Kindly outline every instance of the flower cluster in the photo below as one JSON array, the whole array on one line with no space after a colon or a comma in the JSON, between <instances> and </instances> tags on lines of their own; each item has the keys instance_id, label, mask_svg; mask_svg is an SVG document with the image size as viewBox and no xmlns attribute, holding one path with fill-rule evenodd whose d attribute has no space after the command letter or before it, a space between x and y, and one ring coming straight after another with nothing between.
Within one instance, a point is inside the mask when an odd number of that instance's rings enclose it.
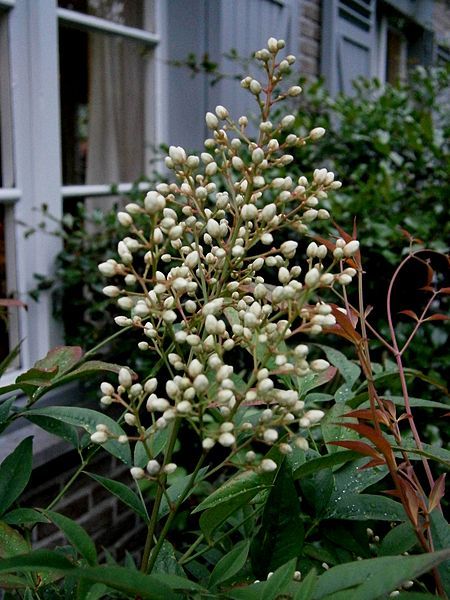
<instances>
[{"instance_id":1,"label":"flower cluster","mask_svg":"<svg viewBox=\"0 0 450 600\"><path fill-rule=\"evenodd\" d=\"M271 38L266 47L255 54L266 74L266 85L248 76L241 83L256 99L262 114L257 139L251 139L246 116L234 121L223 105L206 114L206 124L211 133L200 156L188 155L182 147L170 146L166 165L174 174L174 183L161 183L146 195L143 205L131 203L118 213L118 220L130 234L117 244L118 260L112 258L99 265L100 273L122 283L106 286L103 293L115 299L122 313L114 319L119 327L133 327L143 335L137 346L144 352L155 352L168 375L165 385L153 378L135 384L128 369L121 369L118 388L102 383L102 404L121 403L126 409L125 422L137 430L134 438L144 442L176 420L185 419L199 435L205 453L216 444L236 452L244 449L244 467L275 470L276 462L258 455L250 448L253 440L271 447L276 443L283 454L291 451L291 443L307 449L307 429L318 423L325 413L305 404L298 391L299 378L328 370L330 364L322 358L311 359L301 334L317 334L336 323L331 306L320 299L322 290L349 284L357 271L344 263L358 251L359 241L332 240L325 245L310 241L301 264L296 240L287 236L313 237L312 223L331 217L320 201L342 184L325 168L316 169L311 179L272 176L294 160L290 150L321 138L326 131L318 126L301 138L293 130L295 116L288 115L273 123L270 119L272 105L302 92L298 85L281 91L280 84L296 57L277 58L285 42ZM161 465L149 451L148 477L173 468L172 463ZM112 435L103 429L92 435L93 442L103 443ZM237 373L236 356L246 355L245 366ZM141 467L132 468L135 479L146 475ZM144 407L149 414L145 419L141 414Z\"/></svg>"}]
</instances>

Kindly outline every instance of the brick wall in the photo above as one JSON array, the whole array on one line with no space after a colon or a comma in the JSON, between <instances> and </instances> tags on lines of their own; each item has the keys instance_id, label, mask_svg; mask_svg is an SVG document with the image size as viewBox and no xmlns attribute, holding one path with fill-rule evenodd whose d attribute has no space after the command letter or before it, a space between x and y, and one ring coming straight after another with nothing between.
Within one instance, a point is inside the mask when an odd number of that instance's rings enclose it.
<instances>
[{"instance_id":1,"label":"brick wall","mask_svg":"<svg viewBox=\"0 0 450 600\"><path fill-rule=\"evenodd\" d=\"M131 553L138 555L143 546L146 528L140 519L99 484L85 474L81 474L65 496L53 509L75 520L86 529L95 542L99 552L106 549L119 560L123 557L125 549ZM21 499L21 506L45 508L55 497L76 470L79 458L74 454L67 454L35 470L26 492ZM132 481L127 467L113 457L102 452L92 462L86 470L130 485ZM32 531L33 548L53 548L67 543L59 530L52 524L38 524ZM52 473L51 479L47 476Z\"/></svg>"},{"instance_id":2,"label":"brick wall","mask_svg":"<svg viewBox=\"0 0 450 600\"><path fill-rule=\"evenodd\" d=\"M300 35L299 46L299 59L300 75L309 77L320 75L321 32L321 0L301 0L299 6L299 15L300 19L299 28Z\"/></svg>"}]
</instances>

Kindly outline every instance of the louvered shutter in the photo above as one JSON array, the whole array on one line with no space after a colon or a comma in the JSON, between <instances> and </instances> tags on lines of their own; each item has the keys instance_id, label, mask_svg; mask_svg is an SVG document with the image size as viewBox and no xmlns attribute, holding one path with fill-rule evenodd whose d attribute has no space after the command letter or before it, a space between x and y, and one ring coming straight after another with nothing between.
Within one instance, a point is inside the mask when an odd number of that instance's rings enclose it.
<instances>
[{"instance_id":1,"label":"louvered shutter","mask_svg":"<svg viewBox=\"0 0 450 600\"><path fill-rule=\"evenodd\" d=\"M286 40L286 46L288 51L295 54L298 43L295 27L297 22L296 15L298 0L222 0L209 3L209 10L216 12L215 18L218 25L217 36L213 32L209 41L210 47L210 53L220 65L220 71L229 74L244 74L242 67L234 61L222 56L233 48L241 58L249 58L253 52L265 46L269 37ZM227 107L233 115L237 115L253 113L257 110L256 104L249 94L240 88L238 83L232 83L228 80L224 80L216 86L209 89L207 101L210 108L215 106L219 102ZM254 75L259 77L259 72L255 70Z\"/></svg>"},{"instance_id":2,"label":"louvered shutter","mask_svg":"<svg viewBox=\"0 0 450 600\"><path fill-rule=\"evenodd\" d=\"M165 141L191 149L200 148L207 132L204 123L204 112L213 110L218 103L226 106L235 119L244 114L253 114L258 110L255 101L247 91L240 88L239 83L228 78L242 73L242 67L234 61L223 56L234 48L240 57L249 58L252 52L265 46L270 36L286 39L288 52L295 53L298 41L295 36L297 23L296 12L299 0L168 0L165 4L167 28L167 47L166 54L169 64L167 68L167 101L164 106L167 120ZM191 52L200 61L205 54L209 60L218 64L218 71L229 76L211 87L211 78L201 74L193 78L188 70L170 65L171 61L185 62Z\"/></svg>"},{"instance_id":3,"label":"louvered shutter","mask_svg":"<svg viewBox=\"0 0 450 600\"><path fill-rule=\"evenodd\" d=\"M376 73L376 0L326 0L322 6L323 14L322 37L322 72L328 88L332 94L343 92L347 94L352 94L352 81L359 76L373 77Z\"/></svg>"}]
</instances>

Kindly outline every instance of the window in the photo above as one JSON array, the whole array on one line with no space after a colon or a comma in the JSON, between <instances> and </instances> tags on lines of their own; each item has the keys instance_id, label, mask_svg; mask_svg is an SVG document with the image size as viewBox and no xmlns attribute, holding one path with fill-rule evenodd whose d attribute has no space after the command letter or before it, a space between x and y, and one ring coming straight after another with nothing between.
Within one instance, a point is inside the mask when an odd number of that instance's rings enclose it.
<instances>
[{"instance_id":1,"label":"window","mask_svg":"<svg viewBox=\"0 0 450 600\"><path fill-rule=\"evenodd\" d=\"M0 306L0 360L18 341L22 340L20 360L5 379L5 384L18 375L18 369L28 368L50 348L62 342L61 327L53 320L50 294L43 293L38 304L31 300L27 292L36 286L35 273L51 278L56 254L61 248L61 240L44 232L38 227L42 219L40 207L45 204L52 215L59 219L65 205L87 197L101 205L108 201L113 183L121 194L131 189L131 182L146 172L155 139L155 80L154 52L158 42L156 4L153 0L58 0L39 2L24 0L0 0L0 296L16 297L28 304L28 310L8 309L6 321ZM22 223L36 232L26 237Z\"/></svg>"},{"instance_id":2,"label":"window","mask_svg":"<svg viewBox=\"0 0 450 600\"><path fill-rule=\"evenodd\" d=\"M13 160L10 85L9 59L8 17L4 6L0 1L0 299L2 303L0 307L0 362L16 346L19 340L19 336L17 307L11 306L9 307L2 301L16 297L16 285L14 251L14 204L20 195L14 187L14 175ZM14 366L18 366L17 362Z\"/></svg>"}]
</instances>

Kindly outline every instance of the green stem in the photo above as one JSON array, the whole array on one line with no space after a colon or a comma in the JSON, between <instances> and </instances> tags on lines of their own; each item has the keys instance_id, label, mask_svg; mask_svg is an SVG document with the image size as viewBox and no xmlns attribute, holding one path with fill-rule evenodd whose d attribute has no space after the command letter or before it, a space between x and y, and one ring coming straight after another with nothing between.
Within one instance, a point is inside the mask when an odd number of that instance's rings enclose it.
<instances>
[{"instance_id":1,"label":"green stem","mask_svg":"<svg viewBox=\"0 0 450 600\"><path fill-rule=\"evenodd\" d=\"M178 561L180 565L187 561L187 560L191 555L197 547L205 538L204 534L200 534L197 538L192 544L186 552L182 555Z\"/></svg>"},{"instance_id":2,"label":"green stem","mask_svg":"<svg viewBox=\"0 0 450 600\"><path fill-rule=\"evenodd\" d=\"M141 566L141 570L144 574L148 569L148 565L158 518L158 515L161 503L164 493L165 477L162 477L159 482L150 520L148 527ZM179 418L174 421L168 444L164 458L163 466L170 462L175 445L180 424L180 420Z\"/></svg>"},{"instance_id":3,"label":"green stem","mask_svg":"<svg viewBox=\"0 0 450 600\"><path fill-rule=\"evenodd\" d=\"M87 459L82 461L80 465L72 476L57 495L50 503L45 510L47 511L52 509L59 501L65 494L72 484L73 484L80 474L88 464L92 455L87 458Z\"/></svg>"},{"instance_id":4,"label":"green stem","mask_svg":"<svg viewBox=\"0 0 450 600\"><path fill-rule=\"evenodd\" d=\"M156 544L154 547L145 570L146 573L150 573L155 563L161 548L169 531L173 521L177 513L179 508L195 483L196 477L204 461L206 455L204 452L200 457L187 485L172 509L162 529Z\"/></svg>"}]
</instances>

